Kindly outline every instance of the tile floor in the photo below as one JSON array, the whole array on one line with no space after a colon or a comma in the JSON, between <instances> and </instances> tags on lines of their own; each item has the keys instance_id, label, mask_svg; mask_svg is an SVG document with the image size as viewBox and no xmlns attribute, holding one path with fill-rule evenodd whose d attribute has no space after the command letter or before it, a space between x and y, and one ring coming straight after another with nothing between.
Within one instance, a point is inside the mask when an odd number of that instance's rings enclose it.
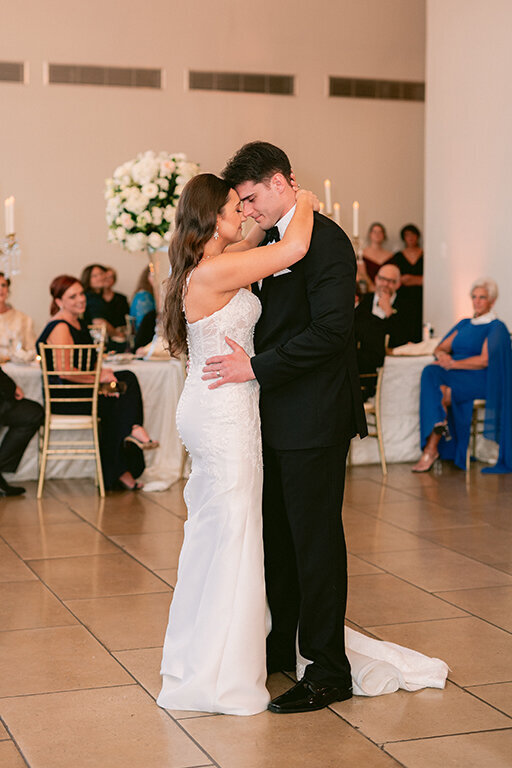
<instances>
[{"instance_id":1,"label":"tile floor","mask_svg":"<svg viewBox=\"0 0 512 768\"><path fill-rule=\"evenodd\" d=\"M176 572L185 515L181 483L161 494L112 494L100 502L90 481L53 481L46 483L44 499L36 501L34 483L24 498L0 501L0 761L2 768L246 768L365 768L510 767L512 756L512 476L482 476L474 465L468 482L463 473L444 467L441 475L413 476L408 465L392 465L384 482L378 467L353 467L348 474L345 511L350 577L348 619L353 627L447 660L451 670L446 689L395 694L371 699L357 697L314 714L280 717L267 713L248 718L161 711L156 705L161 649ZM284 675L273 675L268 683L274 696L291 684Z\"/></svg>"}]
</instances>

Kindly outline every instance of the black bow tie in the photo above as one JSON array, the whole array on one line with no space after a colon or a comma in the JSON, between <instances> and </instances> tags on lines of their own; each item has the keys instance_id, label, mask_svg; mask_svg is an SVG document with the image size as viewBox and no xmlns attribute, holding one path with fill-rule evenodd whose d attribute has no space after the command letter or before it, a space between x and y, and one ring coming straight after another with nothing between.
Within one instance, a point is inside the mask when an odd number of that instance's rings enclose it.
<instances>
[{"instance_id":1,"label":"black bow tie","mask_svg":"<svg viewBox=\"0 0 512 768\"><path fill-rule=\"evenodd\" d=\"M267 230L264 239L264 244L280 241L280 236L278 226L274 226Z\"/></svg>"}]
</instances>

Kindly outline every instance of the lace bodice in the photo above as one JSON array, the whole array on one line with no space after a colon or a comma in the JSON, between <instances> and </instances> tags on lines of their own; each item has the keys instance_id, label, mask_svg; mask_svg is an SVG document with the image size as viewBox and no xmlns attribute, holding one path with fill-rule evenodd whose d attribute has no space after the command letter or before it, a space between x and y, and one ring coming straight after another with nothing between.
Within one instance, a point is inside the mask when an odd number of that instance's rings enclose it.
<instances>
[{"instance_id":1,"label":"lace bodice","mask_svg":"<svg viewBox=\"0 0 512 768\"><path fill-rule=\"evenodd\" d=\"M254 347L253 343L254 327L261 313L261 306L258 298L247 289L241 288L224 307L209 316L192 323L187 323L187 331L190 367L189 375L197 369L201 370L207 358L218 354L228 354L232 351L225 341L226 336L238 343L250 357L254 354Z\"/></svg>"}]
</instances>

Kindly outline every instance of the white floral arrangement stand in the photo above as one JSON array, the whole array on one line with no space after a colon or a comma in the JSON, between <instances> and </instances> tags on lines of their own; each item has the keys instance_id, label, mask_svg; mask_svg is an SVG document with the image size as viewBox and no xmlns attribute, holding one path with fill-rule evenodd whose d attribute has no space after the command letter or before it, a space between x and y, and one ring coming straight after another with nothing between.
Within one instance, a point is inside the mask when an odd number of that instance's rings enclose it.
<instances>
[{"instance_id":1,"label":"white floral arrangement stand","mask_svg":"<svg viewBox=\"0 0 512 768\"><path fill-rule=\"evenodd\" d=\"M152 254L169 244L173 231L177 202L186 183L200 171L197 163L189 162L183 153L156 152L149 150L116 168L111 178L105 180L106 218L109 229L107 241L117 243L130 252L146 252L153 272ZM155 298L159 306L159 291L155 280Z\"/></svg>"}]
</instances>

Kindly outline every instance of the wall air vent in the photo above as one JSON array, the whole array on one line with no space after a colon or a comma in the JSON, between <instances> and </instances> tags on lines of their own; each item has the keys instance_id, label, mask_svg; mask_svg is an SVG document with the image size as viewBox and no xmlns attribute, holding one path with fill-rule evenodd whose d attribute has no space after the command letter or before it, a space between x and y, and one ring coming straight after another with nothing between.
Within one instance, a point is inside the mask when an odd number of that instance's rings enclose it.
<instances>
[{"instance_id":1,"label":"wall air vent","mask_svg":"<svg viewBox=\"0 0 512 768\"><path fill-rule=\"evenodd\" d=\"M419 82L382 80L336 77L330 76L329 81L329 96L336 97L414 101L425 102L425 82Z\"/></svg>"},{"instance_id":2,"label":"wall air vent","mask_svg":"<svg viewBox=\"0 0 512 768\"><path fill-rule=\"evenodd\" d=\"M27 76L28 67L22 62L10 62L0 61L0 82L25 83L27 82L26 76Z\"/></svg>"},{"instance_id":3,"label":"wall air vent","mask_svg":"<svg viewBox=\"0 0 512 768\"><path fill-rule=\"evenodd\" d=\"M50 84L87 85L117 87L147 88L162 89L162 69L96 66L88 65L58 64L48 63L46 81Z\"/></svg>"},{"instance_id":4,"label":"wall air vent","mask_svg":"<svg viewBox=\"0 0 512 768\"><path fill-rule=\"evenodd\" d=\"M248 73L189 71L189 90L203 90L269 94L294 95L294 77L290 75L277 75Z\"/></svg>"}]
</instances>

